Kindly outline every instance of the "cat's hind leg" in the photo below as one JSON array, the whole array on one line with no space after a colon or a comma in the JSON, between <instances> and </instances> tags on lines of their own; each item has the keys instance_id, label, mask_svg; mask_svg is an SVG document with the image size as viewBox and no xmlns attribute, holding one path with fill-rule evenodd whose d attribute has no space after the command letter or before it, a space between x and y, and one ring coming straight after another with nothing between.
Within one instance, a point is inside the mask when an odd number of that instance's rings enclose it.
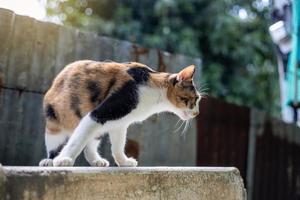
<instances>
[{"instance_id":1,"label":"cat's hind leg","mask_svg":"<svg viewBox=\"0 0 300 200\"><path fill-rule=\"evenodd\" d=\"M87 144L84 150L84 155L86 159L91 166L102 167L107 167L109 166L109 162L105 159L101 157L101 156L98 152L98 147L101 141L98 139L92 138Z\"/></svg>"},{"instance_id":2,"label":"cat's hind leg","mask_svg":"<svg viewBox=\"0 0 300 200\"><path fill-rule=\"evenodd\" d=\"M40 161L39 166L53 166L53 160L60 152L64 146L67 142L68 138L68 136L66 132L60 130L58 131L52 131L46 128L45 135L45 141L47 154L47 158Z\"/></svg>"},{"instance_id":3,"label":"cat's hind leg","mask_svg":"<svg viewBox=\"0 0 300 200\"><path fill-rule=\"evenodd\" d=\"M85 115L87 116L83 117L66 144L59 154L53 161L53 165L56 166L71 166L73 165L75 160L83 149L85 148L89 141L95 137L96 137L97 133L99 133L99 124L93 120L91 118L89 115Z\"/></svg>"},{"instance_id":4,"label":"cat's hind leg","mask_svg":"<svg viewBox=\"0 0 300 200\"><path fill-rule=\"evenodd\" d=\"M136 82L132 80L128 80L124 83L126 81L126 77L119 82L123 81L123 85L116 91L115 91L110 95L99 105L93 110L82 118L79 123L74 132L65 146L60 153L53 161L53 166L72 166L75 160L80 153L86 146L89 141L96 136L99 131L106 132L111 128L113 122L118 124L118 121L130 113L134 109L137 107L139 97L138 96L138 88ZM120 134L123 140L114 140L114 147L116 160L118 161L119 166L136 166L137 162L133 159L127 158L124 153L124 148L126 136L126 128L125 130L125 134ZM112 137L116 138L119 136L114 133ZM118 145L122 145L122 147L118 149Z\"/></svg>"}]
</instances>

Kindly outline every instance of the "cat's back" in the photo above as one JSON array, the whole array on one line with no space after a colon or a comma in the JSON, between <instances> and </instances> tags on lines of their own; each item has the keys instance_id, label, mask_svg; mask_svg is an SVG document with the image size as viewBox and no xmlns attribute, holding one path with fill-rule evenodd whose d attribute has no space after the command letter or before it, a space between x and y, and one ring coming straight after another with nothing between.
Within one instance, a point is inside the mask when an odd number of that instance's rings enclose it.
<instances>
[{"instance_id":1,"label":"cat's back","mask_svg":"<svg viewBox=\"0 0 300 200\"><path fill-rule=\"evenodd\" d=\"M56 77L51 87L47 92L44 99L44 109L46 117L46 121L49 124L60 125L67 129L74 129L82 117L92 110L98 105L113 91L120 87L129 80L132 80L132 76L128 72L132 68L146 68L148 67L140 63L133 62L129 63L105 62L100 62L89 60L83 60L74 62L66 66Z\"/></svg>"},{"instance_id":2,"label":"cat's back","mask_svg":"<svg viewBox=\"0 0 300 200\"><path fill-rule=\"evenodd\" d=\"M71 63L64 68L56 77L53 82L52 85L45 95L45 101L51 101L53 95L63 95L67 93L77 92L82 92L81 95L85 92L92 91L94 92L102 90L102 96L104 94L103 90L108 89L109 82L113 82L117 76L122 76L122 72L129 68L125 65L120 63L110 62L100 62L89 60L82 60ZM96 96L92 99L96 102Z\"/></svg>"},{"instance_id":3,"label":"cat's back","mask_svg":"<svg viewBox=\"0 0 300 200\"><path fill-rule=\"evenodd\" d=\"M74 92L90 92L94 93L101 90L102 97L106 96L112 86L116 87L115 83L119 82L121 83L126 81L131 78L128 74L128 70L131 68L141 67L142 68L147 67L140 63L135 62L125 63L119 63L111 61L107 62L100 62L89 60L82 60L71 63L64 68L56 77L53 82L51 87L47 92L45 97L45 101L50 100L52 93L56 95ZM90 100L96 101L96 96Z\"/></svg>"}]
</instances>

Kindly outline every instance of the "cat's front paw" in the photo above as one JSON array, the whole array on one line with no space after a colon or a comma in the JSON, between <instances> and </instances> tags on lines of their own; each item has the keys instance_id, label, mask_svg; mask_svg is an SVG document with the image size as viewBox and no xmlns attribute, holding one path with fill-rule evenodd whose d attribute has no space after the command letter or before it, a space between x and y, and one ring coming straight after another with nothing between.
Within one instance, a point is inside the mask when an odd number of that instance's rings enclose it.
<instances>
[{"instance_id":1,"label":"cat's front paw","mask_svg":"<svg viewBox=\"0 0 300 200\"><path fill-rule=\"evenodd\" d=\"M39 162L39 166L44 167L49 166L53 166L53 160L51 159L44 159Z\"/></svg>"},{"instance_id":2,"label":"cat's front paw","mask_svg":"<svg viewBox=\"0 0 300 200\"><path fill-rule=\"evenodd\" d=\"M100 158L102 159L97 159L92 162L91 165L91 166L100 167L108 167L109 165L109 161L105 160L107 159Z\"/></svg>"},{"instance_id":3,"label":"cat's front paw","mask_svg":"<svg viewBox=\"0 0 300 200\"><path fill-rule=\"evenodd\" d=\"M119 163L117 163L119 167L135 167L139 164L138 163L135 159L131 157L132 158L128 158L124 161Z\"/></svg>"},{"instance_id":4,"label":"cat's front paw","mask_svg":"<svg viewBox=\"0 0 300 200\"><path fill-rule=\"evenodd\" d=\"M58 157L54 158L53 162L53 166L57 167L62 166L73 166L74 162L72 158L68 157Z\"/></svg>"}]
</instances>

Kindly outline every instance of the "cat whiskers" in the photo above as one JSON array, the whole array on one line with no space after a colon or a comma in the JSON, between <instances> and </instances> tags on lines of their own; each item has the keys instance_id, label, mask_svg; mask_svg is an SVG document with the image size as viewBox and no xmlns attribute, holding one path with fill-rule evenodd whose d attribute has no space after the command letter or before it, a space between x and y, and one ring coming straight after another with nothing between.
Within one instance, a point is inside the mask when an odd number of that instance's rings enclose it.
<instances>
[{"instance_id":1,"label":"cat whiskers","mask_svg":"<svg viewBox=\"0 0 300 200\"><path fill-rule=\"evenodd\" d=\"M180 134L180 136L185 136L185 134L186 134L190 124L190 120L183 120L179 119L176 124L175 126L176 130L173 131L175 132L179 132L181 129L183 125L184 125L184 126ZM181 122L180 126L178 128L178 123Z\"/></svg>"},{"instance_id":2,"label":"cat whiskers","mask_svg":"<svg viewBox=\"0 0 300 200\"><path fill-rule=\"evenodd\" d=\"M180 135L182 136L186 136L184 135L186 134L190 124L190 119L185 121L185 125L183 130Z\"/></svg>"},{"instance_id":3,"label":"cat whiskers","mask_svg":"<svg viewBox=\"0 0 300 200\"><path fill-rule=\"evenodd\" d=\"M180 118L175 125L175 130L177 126L180 121L182 121Z\"/></svg>"},{"instance_id":4,"label":"cat whiskers","mask_svg":"<svg viewBox=\"0 0 300 200\"><path fill-rule=\"evenodd\" d=\"M207 98L208 94L207 92L209 89L207 86L207 84L202 84L199 89L199 91L201 98Z\"/></svg>"},{"instance_id":5,"label":"cat whiskers","mask_svg":"<svg viewBox=\"0 0 300 200\"><path fill-rule=\"evenodd\" d=\"M175 126L176 130L173 131L175 132L177 132L181 129L182 125L186 122L183 120L179 119ZM180 126L177 128L176 128L178 123L181 122Z\"/></svg>"}]
</instances>

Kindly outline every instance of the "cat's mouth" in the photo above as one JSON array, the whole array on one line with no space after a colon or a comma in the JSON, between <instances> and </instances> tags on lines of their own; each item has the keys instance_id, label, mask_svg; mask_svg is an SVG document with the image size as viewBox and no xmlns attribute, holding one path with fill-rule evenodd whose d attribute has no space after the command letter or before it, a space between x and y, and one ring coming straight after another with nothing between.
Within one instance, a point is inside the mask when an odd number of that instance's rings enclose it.
<instances>
[{"instance_id":1,"label":"cat's mouth","mask_svg":"<svg viewBox=\"0 0 300 200\"><path fill-rule=\"evenodd\" d=\"M186 111L186 110L181 113L183 113L181 117L183 120L188 120L195 117L200 113L198 112L194 112Z\"/></svg>"}]
</instances>

